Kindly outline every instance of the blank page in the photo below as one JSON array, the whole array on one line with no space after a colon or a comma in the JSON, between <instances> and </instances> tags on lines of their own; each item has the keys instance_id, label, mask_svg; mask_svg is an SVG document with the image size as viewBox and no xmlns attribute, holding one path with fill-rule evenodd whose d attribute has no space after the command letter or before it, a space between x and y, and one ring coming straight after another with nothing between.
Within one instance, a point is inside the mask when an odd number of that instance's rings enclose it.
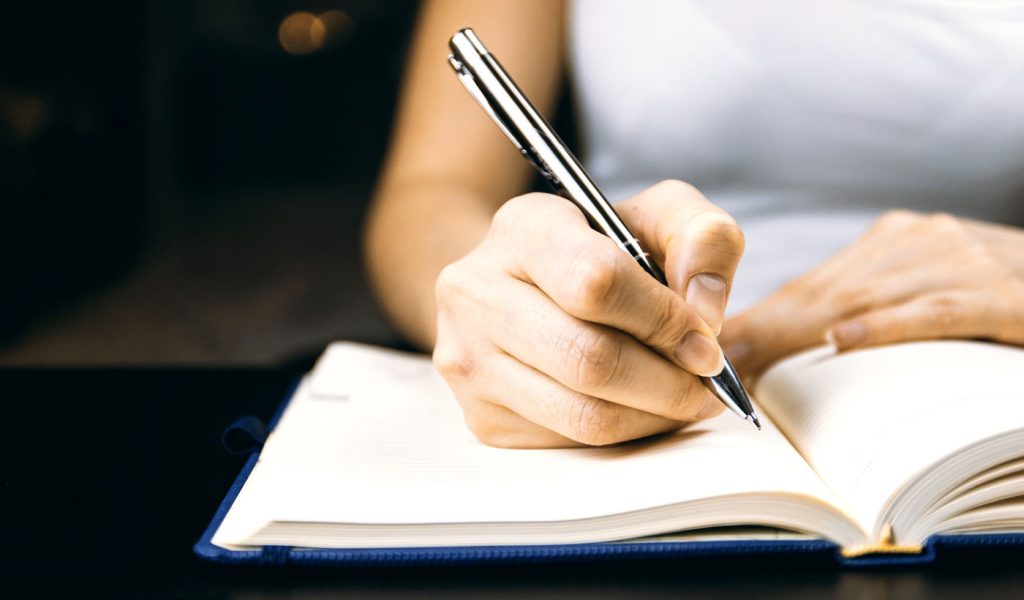
<instances>
[{"instance_id":1,"label":"blank page","mask_svg":"<svg viewBox=\"0 0 1024 600\"><path fill-rule=\"evenodd\" d=\"M776 492L806 495L834 505L838 502L768 419L760 433L730 412L671 434L606 448L531 450L496 449L478 442L467 429L456 401L427 358L348 343L333 344L304 381L264 448L260 459L213 541L237 546L270 521L386 524L561 521L621 513L719 495Z\"/></svg>"}]
</instances>

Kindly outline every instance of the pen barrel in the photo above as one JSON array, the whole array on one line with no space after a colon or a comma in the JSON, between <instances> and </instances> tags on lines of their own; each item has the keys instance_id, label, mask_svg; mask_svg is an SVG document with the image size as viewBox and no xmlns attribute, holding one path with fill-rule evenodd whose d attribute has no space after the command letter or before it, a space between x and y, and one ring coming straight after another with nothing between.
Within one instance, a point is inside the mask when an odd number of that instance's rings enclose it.
<instances>
[{"instance_id":1,"label":"pen barrel","mask_svg":"<svg viewBox=\"0 0 1024 600\"><path fill-rule=\"evenodd\" d=\"M742 418L754 412L753 407L737 373L729 360L725 356L723 369L719 374L711 377L701 377L701 381L733 412Z\"/></svg>"},{"instance_id":2,"label":"pen barrel","mask_svg":"<svg viewBox=\"0 0 1024 600\"><path fill-rule=\"evenodd\" d=\"M591 227L612 239L658 282L667 285L667 280L662 270L640 244L574 155L505 71L495 57L491 56L471 29L462 29L448 41L452 53L449 63L469 92L521 152L551 184L558 194L574 203L584 214ZM726 358L723 371L712 377L702 377L703 383L732 410L741 416L751 416L753 408L738 376ZM755 416L753 423L759 427Z\"/></svg>"}]
</instances>

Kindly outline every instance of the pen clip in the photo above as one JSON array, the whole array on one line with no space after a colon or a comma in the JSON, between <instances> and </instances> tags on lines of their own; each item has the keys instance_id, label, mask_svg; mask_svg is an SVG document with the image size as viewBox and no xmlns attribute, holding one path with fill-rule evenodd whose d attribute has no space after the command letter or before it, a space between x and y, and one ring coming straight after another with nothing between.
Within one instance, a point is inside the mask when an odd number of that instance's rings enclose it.
<instances>
[{"instance_id":1,"label":"pen clip","mask_svg":"<svg viewBox=\"0 0 1024 600\"><path fill-rule=\"evenodd\" d=\"M523 155L528 154L521 142L517 139L501 117L496 113L491 104L477 83L474 77L467 67L453 55L448 55L448 61L459 79L470 94L518 149Z\"/></svg>"}]
</instances>

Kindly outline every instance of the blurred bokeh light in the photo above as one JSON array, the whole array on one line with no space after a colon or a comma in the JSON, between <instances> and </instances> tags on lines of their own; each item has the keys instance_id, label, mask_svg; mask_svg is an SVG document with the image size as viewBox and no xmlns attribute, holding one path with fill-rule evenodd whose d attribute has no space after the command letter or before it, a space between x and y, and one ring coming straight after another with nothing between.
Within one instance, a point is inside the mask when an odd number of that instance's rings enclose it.
<instances>
[{"instance_id":1,"label":"blurred bokeh light","mask_svg":"<svg viewBox=\"0 0 1024 600\"><path fill-rule=\"evenodd\" d=\"M0 364L68 364L232 361L264 361L315 350L333 337L359 335L348 324L371 323L372 298L359 278L359 226L387 141L409 33L417 10L416 0L275 0L261 3L244 0L114 0L101 3L10 3L4 7L5 36L0 36L0 270L5 274L0 302Z\"/></svg>"},{"instance_id":2,"label":"blurred bokeh light","mask_svg":"<svg viewBox=\"0 0 1024 600\"><path fill-rule=\"evenodd\" d=\"M281 22L278 28L278 39L283 49L290 54L300 56L312 53L342 41L347 37L353 26L353 19L343 11L335 9L317 15L304 11L293 12L285 17Z\"/></svg>"},{"instance_id":3,"label":"blurred bokeh light","mask_svg":"<svg viewBox=\"0 0 1024 600\"><path fill-rule=\"evenodd\" d=\"M326 28L320 18L308 12L300 11L289 14L283 19L278 29L278 38L283 49L287 52L294 55L305 55L320 49L325 42Z\"/></svg>"}]
</instances>

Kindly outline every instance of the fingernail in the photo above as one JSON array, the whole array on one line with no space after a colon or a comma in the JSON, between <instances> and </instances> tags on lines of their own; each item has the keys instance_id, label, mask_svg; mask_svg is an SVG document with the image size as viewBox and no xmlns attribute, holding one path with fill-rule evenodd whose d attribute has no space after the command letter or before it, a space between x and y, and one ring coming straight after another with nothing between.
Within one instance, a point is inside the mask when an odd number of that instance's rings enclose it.
<instances>
[{"instance_id":1,"label":"fingernail","mask_svg":"<svg viewBox=\"0 0 1024 600\"><path fill-rule=\"evenodd\" d=\"M846 323L833 328L826 334L826 338L838 349L850 348L862 344L867 340L868 332L866 325L862 322L854 321L855 322Z\"/></svg>"},{"instance_id":2,"label":"fingernail","mask_svg":"<svg viewBox=\"0 0 1024 600\"><path fill-rule=\"evenodd\" d=\"M724 315L726 300L726 281L718 275L703 273L692 276L688 284L685 296L686 303L693 308L717 335L720 331Z\"/></svg>"},{"instance_id":3,"label":"fingernail","mask_svg":"<svg viewBox=\"0 0 1024 600\"><path fill-rule=\"evenodd\" d=\"M676 353L677 360L687 369L699 375L717 375L724 366L724 359L717 342L708 336L694 330L687 333L678 347Z\"/></svg>"}]
</instances>

